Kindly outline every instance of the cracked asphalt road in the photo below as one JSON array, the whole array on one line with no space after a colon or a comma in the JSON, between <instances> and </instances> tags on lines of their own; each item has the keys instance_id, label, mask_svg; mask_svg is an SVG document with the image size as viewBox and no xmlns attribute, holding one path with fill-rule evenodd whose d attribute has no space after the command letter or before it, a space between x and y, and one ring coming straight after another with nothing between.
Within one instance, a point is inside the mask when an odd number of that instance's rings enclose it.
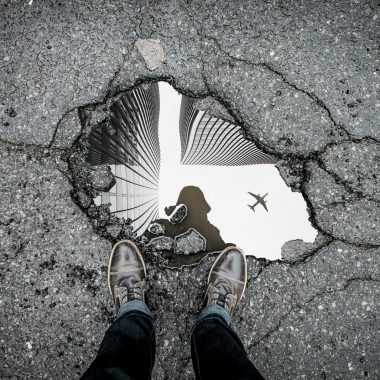
<instances>
[{"instance_id":1,"label":"cracked asphalt road","mask_svg":"<svg viewBox=\"0 0 380 380\"><path fill-rule=\"evenodd\" d=\"M82 153L71 149L83 129L79 109L109 101L112 97L148 80L167 80L182 93L198 97L211 96L217 103L216 112L228 113L261 148L281 159L278 167L286 183L296 191L301 191L308 205L311 221L320 233L315 243L289 242L283 247L284 261L269 262L249 257L249 282L246 294L233 320L251 358L267 379L380 379L380 309L379 200L380 132L379 29L380 5L375 1L282 1L278 2L176 1L109 1L45 2L36 0L32 3L0 0L1 53L0 88L0 252L0 343L1 378L76 378L87 368L113 315L113 309L106 288L106 268L111 242L95 231L92 222L70 195L75 185L68 158ZM161 267L147 251L150 277L150 304L157 317L158 348L154 379L188 379L193 377L189 348L189 330L201 304L207 273L213 258L208 256L198 265L180 270ZM153 70L134 46L138 39L158 39L164 52L164 61Z\"/></svg>"}]
</instances>

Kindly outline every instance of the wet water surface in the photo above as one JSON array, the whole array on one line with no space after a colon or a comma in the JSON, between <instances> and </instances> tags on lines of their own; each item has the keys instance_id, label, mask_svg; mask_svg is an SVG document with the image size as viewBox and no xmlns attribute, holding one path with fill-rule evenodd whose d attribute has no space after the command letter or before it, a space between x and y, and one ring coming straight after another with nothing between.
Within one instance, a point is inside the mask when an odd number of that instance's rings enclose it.
<instances>
[{"instance_id":1,"label":"wet water surface","mask_svg":"<svg viewBox=\"0 0 380 380\"><path fill-rule=\"evenodd\" d=\"M317 233L309 224L305 201L300 193L293 193L285 184L274 166L276 160L256 147L254 143L245 139L240 127L229 122L209 115L205 111L196 109L194 100L180 95L166 83L142 86L123 96L112 105L108 120L94 128L90 136L90 151L88 162L94 170L102 164L109 164L117 182L110 191L104 192L95 200L97 204L110 203L111 213L120 217L131 218L133 227L137 235L144 235L166 255L170 255L175 264L193 263L207 252L218 251L230 244L237 244L248 254L271 259L280 258L282 244L287 240L298 239L313 241ZM266 195L264 201L259 197Z\"/></svg>"}]
</instances>

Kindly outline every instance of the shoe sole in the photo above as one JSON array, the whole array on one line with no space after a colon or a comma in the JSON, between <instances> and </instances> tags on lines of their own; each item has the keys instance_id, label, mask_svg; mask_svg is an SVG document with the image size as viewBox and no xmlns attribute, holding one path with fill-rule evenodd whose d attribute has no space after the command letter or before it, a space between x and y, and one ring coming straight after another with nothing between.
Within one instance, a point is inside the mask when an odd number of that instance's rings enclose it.
<instances>
[{"instance_id":1,"label":"shoe sole","mask_svg":"<svg viewBox=\"0 0 380 380\"><path fill-rule=\"evenodd\" d=\"M237 302L238 304L244 295L247 283L247 262L246 257L244 253L240 248L236 247L230 247L232 246L225 248L218 256L212 266L209 272L208 279L207 283L209 284L211 275L216 265L221 259L225 252L226 252L232 249L236 250L240 252L243 258L245 265L245 278L243 290L241 295Z\"/></svg>"},{"instance_id":2,"label":"shoe sole","mask_svg":"<svg viewBox=\"0 0 380 380\"><path fill-rule=\"evenodd\" d=\"M118 245L128 243L126 244L130 245L135 248L138 255L142 262L144 271L145 277L147 277L145 262L141 253L140 252L139 248L133 242L129 240L122 240L117 243L114 246L111 252L111 253L108 266L107 278L109 291L110 291L111 297L113 297L113 294L111 290L110 279L110 274L111 276L110 269L111 265L110 265L113 258L114 253Z\"/></svg>"}]
</instances>

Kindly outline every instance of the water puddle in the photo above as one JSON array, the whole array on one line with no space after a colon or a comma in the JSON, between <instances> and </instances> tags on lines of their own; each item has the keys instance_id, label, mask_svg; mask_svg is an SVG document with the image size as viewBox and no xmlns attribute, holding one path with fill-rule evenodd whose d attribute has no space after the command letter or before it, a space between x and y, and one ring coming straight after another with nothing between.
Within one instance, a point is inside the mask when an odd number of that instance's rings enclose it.
<instances>
[{"instance_id":1,"label":"water puddle","mask_svg":"<svg viewBox=\"0 0 380 380\"><path fill-rule=\"evenodd\" d=\"M297 239L312 242L317 234L309 223L305 202L300 193L293 193L285 184L274 165L275 160L260 150L251 142L245 139L240 127L220 117L213 117L195 107L194 100L180 95L167 82L158 84L144 85L123 96L112 105L109 122L93 128L89 138L90 150L88 161L93 169L105 164L109 165L116 181L111 190L102 192L95 200L96 204L110 204L111 213L119 217L130 218L137 235L144 235L153 247L171 258L173 265L191 263L203 256L205 252L218 251L230 244L237 244L248 254L271 259L281 258L281 245L288 240Z\"/></svg>"}]
</instances>

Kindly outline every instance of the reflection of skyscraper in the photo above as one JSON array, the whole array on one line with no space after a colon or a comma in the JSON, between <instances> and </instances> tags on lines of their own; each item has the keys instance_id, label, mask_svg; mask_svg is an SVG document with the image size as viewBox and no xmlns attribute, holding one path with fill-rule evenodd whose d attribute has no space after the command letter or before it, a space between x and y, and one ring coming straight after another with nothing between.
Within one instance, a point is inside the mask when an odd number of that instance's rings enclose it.
<instances>
[{"instance_id":1,"label":"reflection of skyscraper","mask_svg":"<svg viewBox=\"0 0 380 380\"><path fill-rule=\"evenodd\" d=\"M109 164L116 180L116 184L108 193L103 193L94 201L98 204L111 203L111 213L119 217L131 218L135 232L139 235L143 233L151 221L158 217L158 192L160 161L160 156L158 134L159 104L159 96L158 83L150 85L144 85L125 94L112 104L110 108L111 114L109 122L103 123L93 128L90 134L88 162L92 167L103 164Z\"/></svg>"},{"instance_id":2,"label":"reflection of skyscraper","mask_svg":"<svg viewBox=\"0 0 380 380\"><path fill-rule=\"evenodd\" d=\"M230 166L273 163L277 162L274 158L258 149L254 143L244 138L240 127L229 122L209 115L203 111L198 110L194 108L194 99L183 96L181 104L180 123L181 153L181 163L189 165L219 165Z\"/></svg>"}]
</instances>

